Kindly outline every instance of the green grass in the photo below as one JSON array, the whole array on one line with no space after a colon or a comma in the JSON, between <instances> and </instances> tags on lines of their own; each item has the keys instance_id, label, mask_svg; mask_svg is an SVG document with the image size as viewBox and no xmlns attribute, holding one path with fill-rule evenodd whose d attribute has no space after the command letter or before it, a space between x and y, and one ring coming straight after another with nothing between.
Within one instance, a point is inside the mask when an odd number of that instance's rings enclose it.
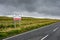
<instances>
[{"instance_id":1,"label":"green grass","mask_svg":"<svg viewBox=\"0 0 60 40\"><path fill-rule=\"evenodd\" d=\"M17 25L16 26L18 27L14 28L14 23L13 25L14 21L13 23L13 18L5 17L0 17L0 39L6 38L11 36L19 34L25 32L35 29L49 25L56 22L59 22L59 20L53 19L42 19L36 18L26 17L22 17L22 19L19 25L17 21Z\"/></svg>"}]
</instances>

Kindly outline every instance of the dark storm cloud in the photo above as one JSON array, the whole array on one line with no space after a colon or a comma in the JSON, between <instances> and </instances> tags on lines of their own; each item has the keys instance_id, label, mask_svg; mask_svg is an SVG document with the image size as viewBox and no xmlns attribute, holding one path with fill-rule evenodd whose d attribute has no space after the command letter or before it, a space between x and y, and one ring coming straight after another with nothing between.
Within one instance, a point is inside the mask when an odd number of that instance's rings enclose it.
<instances>
[{"instance_id":1,"label":"dark storm cloud","mask_svg":"<svg viewBox=\"0 0 60 40\"><path fill-rule=\"evenodd\" d=\"M40 5L40 9L37 9L37 10L39 13L44 13L46 15L60 16L60 0L42 0L42 2L39 4ZM40 10L39 12L38 10ZM41 1L41 0L40 0Z\"/></svg>"},{"instance_id":2,"label":"dark storm cloud","mask_svg":"<svg viewBox=\"0 0 60 40\"><path fill-rule=\"evenodd\" d=\"M27 15L34 15L32 16L36 15L34 16L38 15L37 16L41 14L48 16L60 16L60 0L0 0L0 14L8 15L7 14L9 15L14 13L11 13L12 12L18 11L19 12L25 12L26 10L27 14ZM34 14L35 12L38 14ZM23 15L24 15L24 14L23 13ZM9 13L9 12L10 12L10 13ZM32 14L32 13L33 13L33 14Z\"/></svg>"},{"instance_id":3,"label":"dark storm cloud","mask_svg":"<svg viewBox=\"0 0 60 40\"><path fill-rule=\"evenodd\" d=\"M17 8L18 10L20 8L22 10L33 11L35 11L34 2L35 4L36 0L0 0L0 4L3 4L7 6L12 6Z\"/></svg>"}]
</instances>

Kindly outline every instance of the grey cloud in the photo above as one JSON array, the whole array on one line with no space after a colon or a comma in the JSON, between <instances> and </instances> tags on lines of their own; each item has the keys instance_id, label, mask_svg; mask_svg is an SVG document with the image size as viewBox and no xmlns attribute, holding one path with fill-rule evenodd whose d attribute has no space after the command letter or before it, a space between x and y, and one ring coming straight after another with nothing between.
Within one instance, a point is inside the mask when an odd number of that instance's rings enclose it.
<instances>
[{"instance_id":1,"label":"grey cloud","mask_svg":"<svg viewBox=\"0 0 60 40\"><path fill-rule=\"evenodd\" d=\"M0 8L1 10L0 11L0 15L1 13L5 15L9 15L12 14L10 15L14 14L12 12L18 11L19 12L26 12L24 11L28 12L28 15L31 15L35 16L37 15L31 12L37 12L38 17L40 14L45 14L43 15L50 16L48 15L53 16L60 16L60 0L0 0L0 6L4 6L4 7L1 8L1 7ZM9 13L10 12L12 13ZM30 13L29 14L29 12L30 12ZM23 15L24 15L24 14L23 13Z\"/></svg>"},{"instance_id":2,"label":"grey cloud","mask_svg":"<svg viewBox=\"0 0 60 40\"><path fill-rule=\"evenodd\" d=\"M20 8L22 10L33 11L35 11L34 2L35 4L36 0L0 0L0 4L5 4L3 5L10 6L8 5L16 7L18 10Z\"/></svg>"},{"instance_id":3,"label":"grey cloud","mask_svg":"<svg viewBox=\"0 0 60 40\"><path fill-rule=\"evenodd\" d=\"M36 10L40 13L44 13L46 15L59 16L60 16L60 0L42 0L42 2L40 4L40 9L38 9ZM39 10L40 10L40 11L39 12Z\"/></svg>"}]
</instances>

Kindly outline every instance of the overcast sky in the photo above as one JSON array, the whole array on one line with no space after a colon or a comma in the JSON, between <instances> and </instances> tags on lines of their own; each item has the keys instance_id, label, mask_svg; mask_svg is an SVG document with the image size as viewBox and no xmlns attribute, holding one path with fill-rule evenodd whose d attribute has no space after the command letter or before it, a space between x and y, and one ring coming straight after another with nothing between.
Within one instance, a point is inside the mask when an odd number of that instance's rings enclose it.
<instances>
[{"instance_id":1,"label":"overcast sky","mask_svg":"<svg viewBox=\"0 0 60 40\"><path fill-rule=\"evenodd\" d=\"M42 17L51 18L60 18L60 0L0 0L0 15L14 15L14 13L17 14L21 14L19 15L26 16L36 17L40 17L44 18Z\"/></svg>"}]
</instances>

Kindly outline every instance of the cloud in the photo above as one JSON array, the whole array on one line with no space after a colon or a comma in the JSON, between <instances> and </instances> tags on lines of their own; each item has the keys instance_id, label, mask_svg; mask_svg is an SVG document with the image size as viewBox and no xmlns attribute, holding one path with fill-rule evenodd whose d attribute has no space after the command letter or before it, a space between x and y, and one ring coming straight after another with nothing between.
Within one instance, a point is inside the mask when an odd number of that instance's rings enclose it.
<instances>
[{"instance_id":1,"label":"cloud","mask_svg":"<svg viewBox=\"0 0 60 40\"><path fill-rule=\"evenodd\" d=\"M21 12L18 14L22 14L22 12L24 16L30 16L43 17L51 17L49 16L54 17L60 17L60 0L0 0L0 15L13 15L15 11L16 12Z\"/></svg>"}]
</instances>

